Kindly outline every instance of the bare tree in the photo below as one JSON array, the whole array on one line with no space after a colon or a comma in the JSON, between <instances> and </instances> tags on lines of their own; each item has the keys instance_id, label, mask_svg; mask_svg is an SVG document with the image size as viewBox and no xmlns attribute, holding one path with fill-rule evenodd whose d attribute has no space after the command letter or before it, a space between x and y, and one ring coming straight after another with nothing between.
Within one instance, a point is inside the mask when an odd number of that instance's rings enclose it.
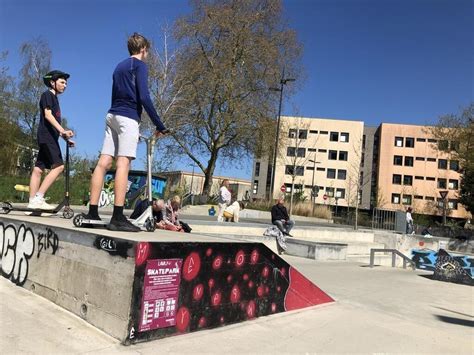
<instances>
[{"instance_id":1,"label":"bare tree","mask_svg":"<svg viewBox=\"0 0 474 355\"><path fill-rule=\"evenodd\" d=\"M178 59L177 81L183 84L180 98L185 106L174 115L172 125L179 127L173 136L176 142L176 151L189 157L205 173L204 194L209 195L212 183L212 178L218 157L224 159L224 165L235 165L242 155L255 152L257 140L269 117L274 117L278 95L270 93L267 88L278 84L283 66L294 78L299 76L301 50L294 31L288 29L282 18L281 0L203 0L192 2L193 10L191 14L178 20L175 29L176 38L181 44Z\"/></svg>"},{"instance_id":2,"label":"bare tree","mask_svg":"<svg viewBox=\"0 0 474 355\"><path fill-rule=\"evenodd\" d=\"M366 185L371 183L371 176L362 176L361 172L362 168L363 156L362 145L363 138L362 137L356 137L353 141L351 154L355 154L355 159L350 159L350 162L348 166L347 177L347 197L348 207L353 207L355 210L354 229L358 230L358 213L362 191L362 190Z\"/></svg>"}]
</instances>

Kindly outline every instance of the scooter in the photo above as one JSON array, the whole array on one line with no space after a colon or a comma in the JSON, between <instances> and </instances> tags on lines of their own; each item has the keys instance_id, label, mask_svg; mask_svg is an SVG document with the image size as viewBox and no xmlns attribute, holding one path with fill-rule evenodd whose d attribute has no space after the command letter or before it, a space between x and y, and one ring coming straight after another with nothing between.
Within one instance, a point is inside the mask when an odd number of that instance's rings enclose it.
<instances>
[{"instance_id":1,"label":"scooter","mask_svg":"<svg viewBox=\"0 0 474 355\"><path fill-rule=\"evenodd\" d=\"M63 218L70 219L74 216L74 213L70 206L70 195L69 197L70 183L69 179L70 177L70 158L69 154L70 142L66 141L65 173L65 194L63 200L52 210L37 209L27 208L29 207L13 206L9 201L2 202L0 205L0 213L7 214L12 211L16 211L31 212L31 216L40 216L44 214L48 216L57 214L63 209L62 216Z\"/></svg>"},{"instance_id":2,"label":"scooter","mask_svg":"<svg viewBox=\"0 0 474 355\"><path fill-rule=\"evenodd\" d=\"M155 226L152 207L152 162L155 144L157 139L153 133L149 138L140 135L139 140L146 142L147 154L147 191L148 207L136 220L129 220L134 224L144 230L151 232L155 231ZM106 220L97 220L85 219L85 214L81 213L76 215L73 220L74 227L89 227L100 226L105 227L110 222ZM166 130L164 134L168 133Z\"/></svg>"}]
</instances>

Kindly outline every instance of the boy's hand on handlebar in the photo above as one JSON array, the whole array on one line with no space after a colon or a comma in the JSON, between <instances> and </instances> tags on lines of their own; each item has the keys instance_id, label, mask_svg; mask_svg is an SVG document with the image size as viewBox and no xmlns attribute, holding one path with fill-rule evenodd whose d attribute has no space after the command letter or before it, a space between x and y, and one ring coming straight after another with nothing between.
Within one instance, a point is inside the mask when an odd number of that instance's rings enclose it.
<instances>
[{"instance_id":1,"label":"boy's hand on handlebar","mask_svg":"<svg viewBox=\"0 0 474 355\"><path fill-rule=\"evenodd\" d=\"M74 136L74 132L71 130L65 130L61 135L63 138L67 140L68 139L73 137Z\"/></svg>"},{"instance_id":2,"label":"boy's hand on handlebar","mask_svg":"<svg viewBox=\"0 0 474 355\"><path fill-rule=\"evenodd\" d=\"M155 137L158 138L168 134L170 132L168 131L170 130L166 129L162 131L160 131L156 130L155 133Z\"/></svg>"},{"instance_id":3,"label":"boy's hand on handlebar","mask_svg":"<svg viewBox=\"0 0 474 355\"><path fill-rule=\"evenodd\" d=\"M75 142L73 140L69 139L66 140L66 141L69 147L75 147Z\"/></svg>"}]
</instances>

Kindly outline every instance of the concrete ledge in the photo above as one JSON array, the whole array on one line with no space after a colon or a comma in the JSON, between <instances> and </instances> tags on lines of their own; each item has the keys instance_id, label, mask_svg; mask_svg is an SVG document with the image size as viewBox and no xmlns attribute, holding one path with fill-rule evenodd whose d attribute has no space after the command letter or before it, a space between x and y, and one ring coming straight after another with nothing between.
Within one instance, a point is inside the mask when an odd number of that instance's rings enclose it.
<instances>
[{"instance_id":1,"label":"concrete ledge","mask_svg":"<svg viewBox=\"0 0 474 355\"><path fill-rule=\"evenodd\" d=\"M346 260L347 250L348 245L341 243L331 243L313 242L305 240L300 240L292 238L286 238L287 249L285 252L285 254L307 258L321 261L336 260Z\"/></svg>"}]
</instances>

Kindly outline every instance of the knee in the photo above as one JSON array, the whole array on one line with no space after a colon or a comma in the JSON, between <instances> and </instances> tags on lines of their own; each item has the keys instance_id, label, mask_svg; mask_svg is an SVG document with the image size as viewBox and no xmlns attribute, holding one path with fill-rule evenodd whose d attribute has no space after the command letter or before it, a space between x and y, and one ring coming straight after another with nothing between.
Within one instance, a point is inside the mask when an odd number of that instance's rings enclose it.
<instances>
[{"instance_id":1,"label":"knee","mask_svg":"<svg viewBox=\"0 0 474 355\"><path fill-rule=\"evenodd\" d=\"M62 173L64 170L64 166L63 164L55 167L54 166L54 170L58 172L58 173Z\"/></svg>"},{"instance_id":2,"label":"knee","mask_svg":"<svg viewBox=\"0 0 474 355\"><path fill-rule=\"evenodd\" d=\"M119 157L117 160L116 165L117 165L117 169L128 169L130 165L130 159L128 158L123 157Z\"/></svg>"},{"instance_id":3,"label":"knee","mask_svg":"<svg viewBox=\"0 0 474 355\"><path fill-rule=\"evenodd\" d=\"M105 171L109 170L112 166L112 161L107 159L99 159L99 161L97 165L98 168Z\"/></svg>"},{"instance_id":4,"label":"knee","mask_svg":"<svg viewBox=\"0 0 474 355\"><path fill-rule=\"evenodd\" d=\"M35 166L33 169L32 174L33 175L38 176L36 177L41 177L41 176L43 172L44 171L40 168Z\"/></svg>"}]
</instances>

